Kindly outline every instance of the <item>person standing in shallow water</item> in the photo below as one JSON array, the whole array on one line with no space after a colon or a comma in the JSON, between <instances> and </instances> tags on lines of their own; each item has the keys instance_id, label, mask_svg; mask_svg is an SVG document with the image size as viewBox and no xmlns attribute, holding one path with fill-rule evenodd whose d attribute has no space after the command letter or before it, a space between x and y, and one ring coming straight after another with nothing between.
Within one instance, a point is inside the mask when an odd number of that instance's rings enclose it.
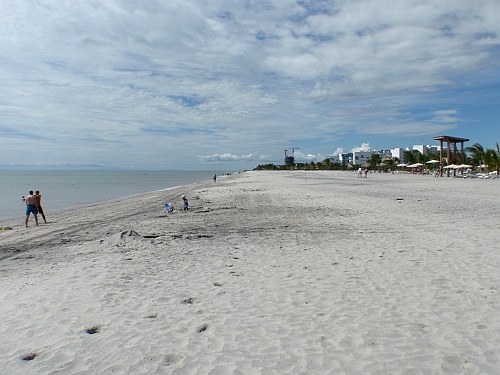
<instances>
[{"instance_id":1,"label":"person standing in shallow water","mask_svg":"<svg viewBox=\"0 0 500 375\"><path fill-rule=\"evenodd\" d=\"M28 227L29 215L32 213L35 219L36 225L37 227L38 225L38 218L37 213L38 215L37 208L37 200L34 194L33 195L33 191L29 191L29 195L25 197L23 195L23 198L26 204L26 216L25 223L26 227Z\"/></svg>"},{"instance_id":2,"label":"person standing in shallow water","mask_svg":"<svg viewBox=\"0 0 500 375\"><path fill-rule=\"evenodd\" d=\"M37 205L37 212L41 215L43 219L45 224L47 224L46 218L41 204L41 195L39 191L38 190L35 192L35 196Z\"/></svg>"}]
</instances>

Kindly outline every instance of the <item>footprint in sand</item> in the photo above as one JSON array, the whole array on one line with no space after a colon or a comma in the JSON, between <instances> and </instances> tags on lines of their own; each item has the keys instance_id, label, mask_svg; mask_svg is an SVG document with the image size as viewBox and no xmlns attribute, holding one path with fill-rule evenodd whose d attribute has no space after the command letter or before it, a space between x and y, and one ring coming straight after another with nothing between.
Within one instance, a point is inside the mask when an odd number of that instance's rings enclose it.
<instances>
[{"instance_id":1,"label":"footprint in sand","mask_svg":"<svg viewBox=\"0 0 500 375\"><path fill-rule=\"evenodd\" d=\"M208 328L208 324L203 324L203 325L198 328L197 327L196 333L200 333L206 331Z\"/></svg>"},{"instance_id":2,"label":"footprint in sand","mask_svg":"<svg viewBox=\"0 0 500 375\"><path fill-rule=\"evenodd\" d=\"M164 365L169 366L174 364L180 361L181 357L178 356L174 354L166 354L168 355L164 355L163 362Z\"/></svg>"},{"instance_id":3,"label":"footprint in sand","mask_svg":"<svg viewBox=\"0 0 500 375\"><path fill-rule=\"evenodd\" d=\"M38 354L34 352L33 352L31 353L30 353L22 357L22 360L26 361L30 361L34 359L35 359L35 358Z\"/></svg>"},{"instance_id":4,"label":"footprint in sand","mask_svg":"<svg viewBox=\"0 0 500 375\"><path fill-rule=\"evenodd\" d=\"M92 335L100 332L100 326L94 326L92 327L91 327L87 329L85 329L85 332L90 335Z\"/></svg>"},{"instance_id":5,"label":"footprint in sand","mask_svg":"<svg viewBox=\"0 0 500 375\"><path fill-rule=\"evenodd\" d=\"M181 300L181 303L184 304L193 304L195 300L195 298L191 297L187 298L185 298Z\"/></svg>"}]
</instances>

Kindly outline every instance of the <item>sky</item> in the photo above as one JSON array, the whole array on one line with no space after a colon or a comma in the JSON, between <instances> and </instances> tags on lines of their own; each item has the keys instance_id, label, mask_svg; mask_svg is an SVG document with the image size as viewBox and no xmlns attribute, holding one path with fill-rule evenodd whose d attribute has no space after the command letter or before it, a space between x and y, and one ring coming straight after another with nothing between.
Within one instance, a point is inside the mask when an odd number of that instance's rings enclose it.
<instances>
[{"instance_id":1,"label":"sky","mask_svg":"<svg viewBox=\"0 0 500 375\"><path fill-rule=\"evenodd\" d=\"M241 170L268 163L283 163L285 149L295 148L296 161L317 161L339 152L355 149L385 149L435 143L431 138L442 135L469 138L468 147L476 142L493 149L500 138L500 1L356 0L335 1L321 0L145 0L68 0L64 1L0 0L0 166L92 166L143 169L192 169Z\"/></svg>"}]
</instances>

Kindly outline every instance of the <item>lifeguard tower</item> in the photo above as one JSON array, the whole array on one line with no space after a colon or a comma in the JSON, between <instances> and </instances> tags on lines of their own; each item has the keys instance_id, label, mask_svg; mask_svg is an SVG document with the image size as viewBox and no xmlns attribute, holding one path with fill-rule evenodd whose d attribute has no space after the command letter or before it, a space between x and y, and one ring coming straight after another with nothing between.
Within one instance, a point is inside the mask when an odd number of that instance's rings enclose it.
<instances>
[{"instance_id":1,"label":"lifeguard tower","mask_svg":"<svg viewBox=\"0 0 500 375\"><path fill-rule=\"evenodd\" d=\"M447 165L454 164L464 164L465 160L464 143L469 141L469 139L449 136L443 136L434 137L433 139L440 142L440 176L444 175L443 174L443 167ZM446 150L446 155L444 155L443 150L443 144L445 141L447 145ZM460 149L456 148L458 143L460 145Z\"/></svg>"}]
</instances>

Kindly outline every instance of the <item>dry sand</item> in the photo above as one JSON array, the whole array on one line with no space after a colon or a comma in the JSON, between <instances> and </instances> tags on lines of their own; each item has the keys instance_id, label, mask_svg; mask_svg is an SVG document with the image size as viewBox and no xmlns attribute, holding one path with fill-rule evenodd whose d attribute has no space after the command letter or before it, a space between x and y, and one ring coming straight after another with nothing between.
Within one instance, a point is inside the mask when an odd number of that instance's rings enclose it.
<instances>
[{"instance_id":1,"label":"dry sand","mask_svg":"<svg viewBox=\"0 0 500 375\"><path fill-rule=\"evenodd\" d=\"M248 172L205 185L191 185L184 189L143 195L48 215L49 224L24 229L23 220L0 223L14 229L0 232L0 374L448 374L500 374L500 243L500 180L470 180L409 175L370 174L367 179L358 179L355 172ZM180 193L189 195L192 211L163 214L161 204L166 199L181 207Z\"/></svg>"}]
</instances>

